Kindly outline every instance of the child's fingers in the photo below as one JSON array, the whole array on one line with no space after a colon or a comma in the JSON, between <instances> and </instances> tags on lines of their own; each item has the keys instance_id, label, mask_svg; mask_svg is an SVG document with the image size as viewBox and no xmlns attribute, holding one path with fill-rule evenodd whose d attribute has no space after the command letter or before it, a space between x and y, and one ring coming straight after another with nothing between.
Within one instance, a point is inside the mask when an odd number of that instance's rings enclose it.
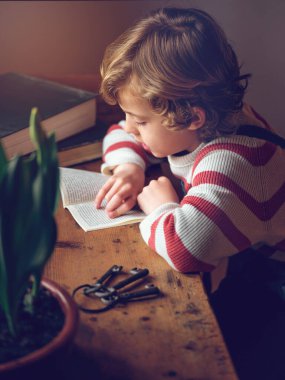
<instances>
[{"instance_id":1,"label":"child's fingers","mask_svg":"<svg viewBox=\"0 0 285 380\"><path fill-rule=\"evenodd\" d=\"M132 188L130 184L126 184L122 186L114 185L110 190L105 196L106 199L108 203L107 204L106 210L108 211L112 211L117 208L132 195Z\"/></svg>"},{"instance_id":2,"label":"child's fingers","mask_svg":"<svg viewBox=\"0 0 285 380\"><path fill-rule=\"evenodd\" d=\"M126 200L121 203L119 207L111 211L108 211L108 215L110 218L114 218L122 215L126 213L134 207L136 203L136 197L132 196Z\"/></svg>"},{"instance_id":3,"label":"child's fingers","mask_svg":"<svg viewBox=\"0 0 285 380\"><path fill-rule=\"evenodd\" d=\"M113 211L122 205L130 196L130 194L123 191L119 191L121 192L116 192L108 202L106 207L106 211L111 212L109 211Z\"/></svg>"},{"instance_id":4,"label":"child's fingers","mask_svg":"<svg viewBox=\"0 0 285 380\"><path fill-rule=\"evenodd\" d=\"M95 199L95 207L100 208L104 199L107 201L106 211L111 212L117 209L126 201L132 196L133 192L132 185L129 183L124 183L122 180L115 177L112 177L105 183L99 191Z\"/></svg>"},{"instance_id":5,"label":"child's fingers","mask_svg":"<svg viewBox=\"0 0 285 380\"><path fill-rule=\"evenodd\" d=\"M114 183L115 182L110 180L106 182L99 191L95 198L95 204L96 208L100 208L103 201L106 195L110 190L112 187Z\"/></svg>"},{"instance_id":6,"label":"child's fingers","mask_svg":"<svg viewBox=\"0 0 285 380\"><path fill-rule=\"evenodd\" d=\"M103 200L105 197L105 192L103 188L102 187L96 196L95 199L94 203L95 201L95 206L96 208L100 208Z\"/></svg>"}]
</instances>

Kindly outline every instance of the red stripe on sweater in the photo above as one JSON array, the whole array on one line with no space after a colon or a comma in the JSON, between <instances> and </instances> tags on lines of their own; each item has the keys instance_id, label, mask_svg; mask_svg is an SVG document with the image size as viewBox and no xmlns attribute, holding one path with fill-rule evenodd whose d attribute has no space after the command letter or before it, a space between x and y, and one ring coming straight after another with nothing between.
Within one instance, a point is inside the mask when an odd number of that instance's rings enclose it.
<instances>
[{"instance_id":1,"label":"red stripe on sweater","mask_svg":"<svg viewBox=\"0 0 285 380\"><path fill-rule=\"evenodd\" d=\"M136 153L146 162L147 162L146 154L142 147L138 146L136 143L129 141L121 141L123 142L119 142L115 143L108 147L104 153L103 157L103 161L105 161L105 158L108 153L113 152L119 149L124 148L128 148L132 150Z\"/></svg>"},{"instance_id":2,"label":"red stripe on sweater","mask_svg":"<svg viewBox=\"0 0 285 380\"><path fill-rule=\"evenodd\" d=\"M235 226L227 215L217 206L205 199L195 196L185 196L180 205L184 205L188 204L194 207L202 213L211 220L221 231L234 246L240 251L241 251L251 246L250 240Z\"/></svg>"},{"instance_id":3,"label":"red stripe on sweater","mask_svg":"<svg viewBox=\"0 0 285 380\"><path fill-rule=\"evenodd\" d=\"M169 258L170 258L177 270L184 273L189 272L203 271L204 272L210 271L214 269L214 266L203 262L194 257L185 246L176 232L175 227L175 222L174 215L170 214L165 218L164 225L164 232L167 250Z\"/></svg>"},{"instance_id":4,"label":"red stripe on sweater","mask_svg":"<svg viewBox=\"0 0 285 380\"><path fill-rule=\"evenodd\" d=\"M258 218L263 221L270 220L285 202L284 193L285 195L285 182L268 201L260 202L255 199L246 191L240 186L227 176L221 173L216 172L212 171L205 171L196 175L193 181L193 186L197 186L203 184L212 184L216 185L221 186L232 192L240 201L244 203L249 210Z\"/></svg>"},{"instance_id":5,"label":"red stripe on sweater","mask_svg":"<svg viewBox=\"0 0 285 380\"><path fill-rule=\"evenodd\" d=\"M107 134L108 134L114 131L115 130L123 130L123 127L117 124L114 124L116 125L112 125L109 129L108 127Z\"/></svg>"},{"instance_id":6,"label":"red stripe on sweater","mask_svg":"<svg viewBox=\"0 0 285 380\"><path fill-rule=\"evenodd\" d=\"M184 273L188 272L205 271L210 271L214 269L214 266L212 266L196 259L186 248L183 244L180 239L175 232L174 219L173 214L169 214L166 218L164 222L164 236L165 234L167 253L177 270ZM157 232L157 227L163 215L162 215L151 225L151 233L150 237L148 241L148 245L155 251L157 251L155 243L155 240Z\"/></svg>"},{"instance_id":7,"label":"red stripe on sweater","mask_svg":"<svg viewBox=\"0 0 285 380\"><path fill-rule=\"evenodd\" d=\"M155 221L151 226L151 232L150 237L148 241L148 245L155 251L156 251L155 239L157 226L160 220L163 215L161 216L156 220Z\"/></svg>"},{"instance_id":8,"label":"red stripe on sweater","mask_svg":"<svg viewBox=\"0 0 285 380\"><path fill-rule=\"evenodd\" d=\"M229 143L217 143L213 145L207 146L200 151L195 161L193 168L193 173L197 166L205 156L212 152L220 150L225 150L230 151L239 155L245 159L250 162L251 165L256 166L263 166L267 164L274 154L277 148L274 144L267 142L259 147L247 147L243 145L239 144Z\"/></svg>"}]
</instances>

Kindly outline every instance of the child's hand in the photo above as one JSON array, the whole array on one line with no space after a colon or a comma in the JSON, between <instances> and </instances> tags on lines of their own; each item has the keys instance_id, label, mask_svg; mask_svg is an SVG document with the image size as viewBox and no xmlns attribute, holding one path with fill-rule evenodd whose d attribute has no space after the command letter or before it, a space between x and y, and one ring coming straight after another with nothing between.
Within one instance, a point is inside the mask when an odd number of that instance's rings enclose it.
<instances>
[{"instance_id":1,"label":"child's hand","mask_svg":"<svg viewBox=\"0 0 285 380\"><path fill-rule=\"evenodd\" d=\"M179 203L179 199L177 194L173 186L168 178L164 177L160 177L156 180L152 180L148 186L144 187L142 191L138 196L137 200L140 207L146 214L150 214L153 211L158 207L165 203L174 202Z\"/></svg>"},{"instance_id":2,"label":"child's hand","mask_svg":"<svg viewBox=\"0 0 285 380\"><path fill-rule=\"evenodd\" d=\"M112 218L122 215L134 207L137 202L137 196L143 188L145 179L145 175L143 169L135 164L128 163L117 166L114 170L112 177L106 182L100 190L95 199L95 204L96 208L100 208L104 197L107 201L106 211L111 219Z\"/></svg>"}]
</instances>

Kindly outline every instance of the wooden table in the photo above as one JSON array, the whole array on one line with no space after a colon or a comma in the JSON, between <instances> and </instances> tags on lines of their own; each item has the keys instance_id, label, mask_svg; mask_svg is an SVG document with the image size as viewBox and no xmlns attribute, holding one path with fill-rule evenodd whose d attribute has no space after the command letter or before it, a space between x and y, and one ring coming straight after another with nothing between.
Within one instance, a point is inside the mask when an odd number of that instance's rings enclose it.
<instances>
[{"instance_id":1,"label":"wooden table","mask_svg":"<svg viewBox=\"0 0 285 380\"><path fill-rule=\"evenodd\" d=\"M67 362L63 363L64 373L67 379L134 380L146 380L175 379L180 380L237 379L234 368L215 318L208 302L199 274L185 275L172 270L164 260L144 244L137 224L89 232L84 232L76 223L69 212L60 206L57 214L58 232L58 241L55 253L47 266L45 275L59 283L71 293L74 288L80 284L94 282L113 264L123 265L125 272L135 267L149 268L151 280L162 291L162 296L156 299L130 303L124 306L118 306L104 313L91 315L80 312L81 320L73 351ZM81 166L81 168L98 171L99 162Z\"/></svg>"}]
</instances>

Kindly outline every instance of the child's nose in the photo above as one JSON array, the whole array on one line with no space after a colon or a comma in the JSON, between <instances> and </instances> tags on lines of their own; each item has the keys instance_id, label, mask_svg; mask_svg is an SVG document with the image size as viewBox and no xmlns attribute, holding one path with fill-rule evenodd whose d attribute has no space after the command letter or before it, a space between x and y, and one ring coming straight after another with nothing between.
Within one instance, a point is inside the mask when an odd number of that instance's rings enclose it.
<instances>
[{"instance_id":1,"label":"child's nose","mask_svg":"<svg viewBox=\"0 0 285 380\"><path fill-rule=\"evenodd\" d=\"M126 115L126 119L125 130L127 133L134 134L134 135L138 133L138 131L135 123L127 116Z\"/></svg>"}]
</instances>

